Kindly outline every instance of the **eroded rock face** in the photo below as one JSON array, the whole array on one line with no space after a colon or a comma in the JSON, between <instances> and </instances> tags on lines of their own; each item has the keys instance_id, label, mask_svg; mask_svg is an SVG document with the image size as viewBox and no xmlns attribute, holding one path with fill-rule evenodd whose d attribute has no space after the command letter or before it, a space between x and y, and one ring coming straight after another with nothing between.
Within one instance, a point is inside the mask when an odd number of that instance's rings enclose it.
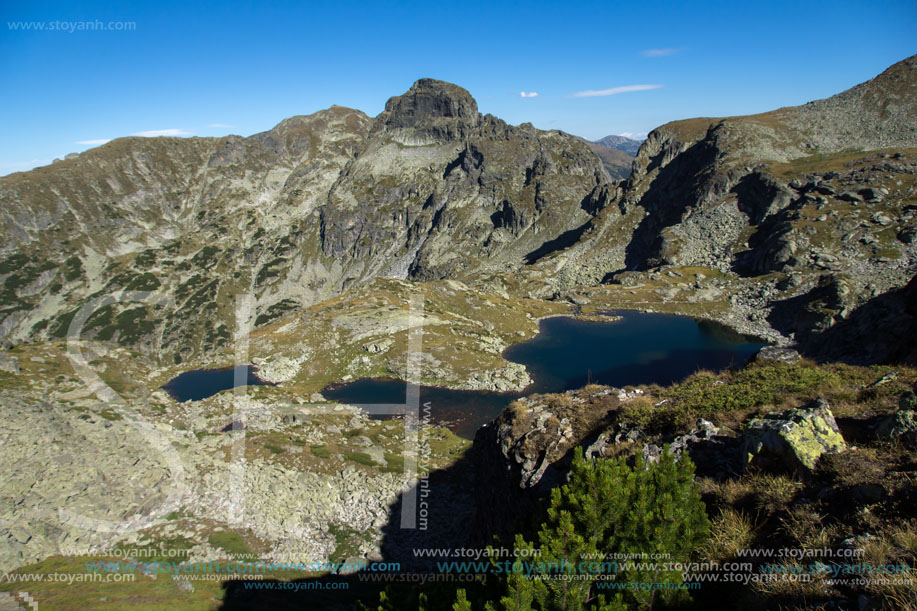
<instances>
[{"instance_id":1,"label":"eroded rock face","mask_svg":"<svg viewBox=\"0 0 917 611\"><path fill-rule=\"evenodd\" d=\"M551 464L562 458L598 425L607 410L584 410L585 399L574 394L563 394L563 400L557 399L546 403L538 396L520 399L509 407L494 424L501 452L505 459L515 464L519 471L519 488L529 488L538 484Z\"/></svg>"},{"instance_id":2,"label":"eroded rock face","mask_svg":"<svg viewBox=\"0 0 917 611\"><path fill-rule=\"evenodd\" d=\"M803 474L811 472L822 455L827 452L840 452L846 449L846 445L827 402L821 398L804 407L771 414L751 420L745 429L745 465L765 468L786 469Z\"/></svg>"}]
</instances>

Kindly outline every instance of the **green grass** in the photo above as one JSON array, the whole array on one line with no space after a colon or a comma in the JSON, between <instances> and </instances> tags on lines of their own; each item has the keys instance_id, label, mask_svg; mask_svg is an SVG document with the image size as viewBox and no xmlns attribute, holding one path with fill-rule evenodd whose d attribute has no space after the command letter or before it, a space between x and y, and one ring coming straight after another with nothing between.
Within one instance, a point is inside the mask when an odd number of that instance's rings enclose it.
<instances>
[{"instance_id":1,"label":"green grass","mask_svg":"<svg viewBox=\"0 0 917 611\"><path fill-rule=\"evenodd\" d=\"M867 152L861 151L847 151L829 154L823 154L819 153L799 158L783 163L770 163L768 169L779 178L789 179L812 173L834 171L844 171L852 166L865 165L860 161L883 151L876 150ZM884 151L890 153L913 150L915 149L885 149Z\"/></svg>"},{"instance_id":2,"label":"green grass","mask_svg":"<svg viewBox=\"0 0 917 611\"><path fill-rule=\"evenodd\" d=\"M791 365L751 365L739 371L716 374L700 372L681 383L653 391L654 399L638 399L627 404L623 410L623 418L629 425L654 430L687 426L699 417L721 419L730 412L741 412L765 406L777 407L822 396L834 397L848 400L853 397L850 389L851 381L836 369L821 367L805 361Z\"/></svg>"},{"instance_id":3,"label":"green grass","mask_svg":"<svg viewBox=\"0 0 917 611\"><path fill-rule=\"evenodd\" d=\"M839 385L843 382L837 375L824 369L805 364L787 366L782 365L753 367L742 370L724 380L718 380L716 376L702 374L695 376L668 393L663 393L663 397L671 399L676 404L701 415L755 407L767 404L775 404L784 396L830 385Z\"/></svg>"},{"instance_id":4,"label":"green grass","mask_svg":"<svg viewBox=\"0 0 917 611\"><path fill-rule=\"evenodd\" d=\"M123 419L122 415L116 411L109 409L102 409L99 413L100 416L105 419L111 421L118 421Z\"/></svg>"},{"instance_id":5,"label":"green grass","mask_svg":"<svg viewBox=\"0 0 917 611\"><path fill-rule=\"evenodd\" d=\"M361 452L345 452L343 455L346 460L367 466L376 466L376 464L368 454Z\"/></svg>"},{"instance_id":6,"label":"green grass","mask_svg":"<svg viewBox=\"0 0 917 611\"><path fill-rule=\"evenodd\" d=\"M231 531L215 533L208 538L208 542L215 547L221 548L233 557L244 557L248 558L252 557L252 551L239 534Z\"/></svg>"},{"instance_id":7,"label":"green grass","mask_svg":"<svg viewBox=\"0 0 917 611\"><path fill-rule=\"evenodd\" d=\"M701 417L718 421L740 419L754 410L774 410L798 406L818 397L823 397L830 403L835 414L842 416L883 412L893 408L901 392L908 389L906 374L890 383L872 389L869 385L893 369L887 366L857 367L840 364L820 365L805 361L794 364L752 364L741 370L720 373L700 372L682 382L665 388L649 387L647 397L634 399L621 407L622 422L651 432L675 428L690 429L696 419Z\"/></svg>"},{"instance_id":8,"label":"green grass","mask_svg":"<svg viewBox=\"0 0 917 611\"><path fill-rule=\"evenodd\" d=\"M336 545L335 549L330 556L330 560L334 562L340 562L350 558L361 556L361 544L366 541L371 540L372 533L362 533L346 525L330 524L328 530L335 537Z\"/></svg>"},{"instance_id":9,"label":"green grass","mask_svg":"<svg viewBox=\"0 0 917 611\"><path fill-rule=\"evenodd\" d=\"M174 553L168 553L172 550L190 550L194 544L191 540L183 537L173 537L156 541L156 543L143 546L131 544L118 546L118 549L125 551L125 557L131 557L135 558L140 562L174 562L178 559L183 559L185 555L174 555Z\"/></svg>"},{"instance_id":10,"label":"green grass","mask_svg":"<svg viewBox=\"0 0 917 611\"><path fill-rule=\"evenodd\" d=\"M404 473L404 456L386 453L384 457L387 463L382 472Z\"/></svg>"},{"instance_id":11,"label":"green grass","mask_svg":"<svg viewBox=\"0 0 917 611\"><path fill-rule=\"evenodd\" d=\"M73 582L43 580L0 583L0 591L13 593L27 591L36 601L40 610L105 609L129 609L143 611L158 611L162 609L189 611L212 608L214 599L219 600L222 596L221 583L217 581L212 582L194 581L194 592L180 591L173 579L161 577L155 580L142 574L126 575L118 581L93 581L87 571L85 562L116 561L120 559L100 556L68 557L55 556L17 570L20 575L42 575L55 574L72 576Z\"/></svg>"},{"instance_id":12,"label":"green grass","mask_svg":"<svg viewBox=\"0 0 917 611\"><path fill-rule=\"evenodd\" d=\"M325 446L321 445L310 446L310 451L313 456L320 458L331 458L331 453Z\"/></svg>"}]
</instances>

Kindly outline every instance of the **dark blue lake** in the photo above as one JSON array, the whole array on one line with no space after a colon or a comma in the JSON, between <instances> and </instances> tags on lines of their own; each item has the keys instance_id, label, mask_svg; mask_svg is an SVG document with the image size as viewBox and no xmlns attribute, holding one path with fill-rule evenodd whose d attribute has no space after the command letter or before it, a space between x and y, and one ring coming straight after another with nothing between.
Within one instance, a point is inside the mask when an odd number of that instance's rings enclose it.
<instances>
[{"instance_id":1,"label":"dark blue lake","mask_svg":"<svg viewBox=\"0 0 917 611\"><path fill-rule=\"evenodd\" d=\"M178 375L162 387L175 399L180 402L191 400L201 400L224 390L247 385L271 385L257 377L255 368L249 365L216 369L205 369L189 371Z\"/></svg>"},{"instance_id":2,"label":"dark blue lake","mask_svg":"<svg viewBox=\"0 0 917 611\"><path fill-rule=\"evenodd\" d=\"M764 345L760 340L740 335L721 325L673 315L616 312L622 319L615 322L594 322L559 316L541 321L539 336L510 347L503 354L508 360L525 365L534 381L523 393L504 393L473 391L459 391L430 387L420 387L421 403L429 402L433 421L445 425L461 436L471 438L480 426L491 421L513 400L524 394L562 391L580 388L589 382L617 386L657 383L664 385L681 380L701 369L716 370L742 366ZM405 383L397 380L364 379L325 388L322 392L326 398L344 403L405 403Z\"/></svg>"}]
</instances>

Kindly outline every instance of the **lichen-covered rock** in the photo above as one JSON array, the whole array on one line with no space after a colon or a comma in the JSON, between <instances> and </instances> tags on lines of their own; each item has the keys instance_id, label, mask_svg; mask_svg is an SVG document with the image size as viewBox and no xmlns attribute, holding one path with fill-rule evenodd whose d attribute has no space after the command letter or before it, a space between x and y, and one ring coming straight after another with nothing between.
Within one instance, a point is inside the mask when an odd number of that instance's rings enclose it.
<instances>
[{"instance_id":1,"label":"lichen-covered rock","mask_svg":"<svg viewBox=\"0 0 917 611\"><path fill-rule=\"evenodd\" d=\"M759 466L764 468L785 469L804 474L812 471L820 457L827 452L841 452L847 447L828 404L820 398L804 407L770 414L762 418L754 418L747 426L745 435L744 458L745 466Z\"/></svg>"}]
</instances>

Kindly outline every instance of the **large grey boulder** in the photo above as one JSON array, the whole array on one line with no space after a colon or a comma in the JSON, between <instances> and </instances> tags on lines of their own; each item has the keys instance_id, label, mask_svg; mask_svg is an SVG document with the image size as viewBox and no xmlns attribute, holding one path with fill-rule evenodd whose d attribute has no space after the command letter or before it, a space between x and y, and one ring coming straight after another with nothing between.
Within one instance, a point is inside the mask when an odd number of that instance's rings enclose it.
<instances>
[{"instance_id":1,"label":"large grey boulder","mask_svg":"<svg viewBox=\"0 0 917 611\"><path fill-rule=\"evenodd\" d=\"M820 398L803 407L769 414L762 418L755 418L749 422L746 429L743 454L745 467L756 466L768 469L787 470L804 475L813 471L818 460L824 453L844 451L847 447L828 404Z\"/></svg>"}]
</instances>

